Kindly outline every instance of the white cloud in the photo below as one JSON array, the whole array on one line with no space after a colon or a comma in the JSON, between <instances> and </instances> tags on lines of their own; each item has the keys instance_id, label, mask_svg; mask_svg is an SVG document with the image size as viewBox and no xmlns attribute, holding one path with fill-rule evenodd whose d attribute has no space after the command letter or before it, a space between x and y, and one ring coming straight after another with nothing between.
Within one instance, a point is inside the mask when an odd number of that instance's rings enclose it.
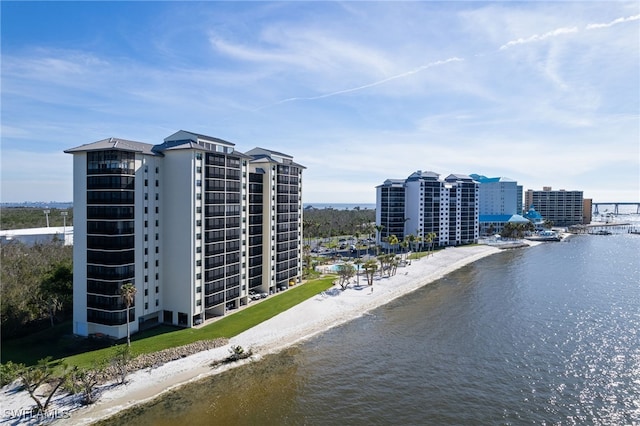
<instances>
[{"instance_id":1,"label":"white cloud","mask_svg":"<svg viewBox=\"0 0 640 426\"><path fill-rule=\"evenodd\" d=\"M269 105L257 108L256 110L260 110L269 107L289 102L305 100L318 100L372 88L392 81L402 79L413 75L430 68L447 64L453 62L460 62L464 59L454 57L443 60L441 60L422 65L414 69L369 83L332 92L308 97L295 97L284 99Z\"/></svg>"},{"instance_id":2,"label":"white cloud","mask_svg":"<svg viewBox=\"0 0 640 426\"><path fill-rule=\"evenodd\" d=\"M541 34L542 35L535 34L526 38L519 38L519 39L510 41L500 47L500 51L517 45L526 44L534 42L542 41L549 38L553 38L562 35L575 33L579 32L577 27L569 27L567 28L560 28Z\"/></svg>"},{"instance_id":3,"label":"white cloud","mask_svg":"<svg viewBox=\"0 0 640 426\"><path fill-rule=\"evenodd\" d=\"M600 23L588 24L586 27L587 30L606 28L622 23L633 21L640 20L640 15L632 15L634 16L624 17L618 18L610 22L606 23Z\"/></svg>"}]
</instances>

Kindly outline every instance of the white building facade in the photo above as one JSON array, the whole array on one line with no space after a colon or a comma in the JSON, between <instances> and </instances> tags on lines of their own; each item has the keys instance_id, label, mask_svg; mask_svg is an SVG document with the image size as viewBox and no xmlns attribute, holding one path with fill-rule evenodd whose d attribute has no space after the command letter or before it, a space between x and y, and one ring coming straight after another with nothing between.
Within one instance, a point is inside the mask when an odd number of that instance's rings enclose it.
<instances>
[{"instance_id":1,"label":"white building facade","mask_svg":"<svg viewBox=\"0 0 640 426\"><path fill-rule=\"evenodd\" d=\"M303 166L294 163L292 157L266 150L255 156L236 151L234 144L220 139L180 130L157 145L111 138L67 150L74 158L74 333L83 336L98 334L119 338L126 336L127 310L120 295L122 284L133 283L137 291L128 318L132 332L160 323L191 327L247 303L249 291L275 292L301 279L302 237L302 211L301 190ZM276 181L282 171L279 166L286 164L289 180L286 208L288 212L287 268L283 270L275 259L279 253L277 244L276 215L260 214L261 229L259 233L252 227L252 211L277 212L279 194L277 185L268 185L261 197L251 196L251 177L255 162L262 164L269 161L269 178Z\"/></svg>"},{"instance_id":2,"label":"white building facade","mask_svg":"<svg viewBox=\"0 0 640 426\"><path fill-rule=\"evenodd\" d=\"M438 173L417 171L404 180L392 179L377 187L376 224L383 228L378 237L378 244L385 246L385 238L394 234L400 240L411 235L418 237L419 241L427 241L429 235L436 235L432 242L437 246L448 246L474 243L478 241L479 202L478 183L468 176L454 173L443 179ZM403 208L402 216L379 214L385 210L385 194L393 194L394 203Z\"/></svg>"}]
</instances>

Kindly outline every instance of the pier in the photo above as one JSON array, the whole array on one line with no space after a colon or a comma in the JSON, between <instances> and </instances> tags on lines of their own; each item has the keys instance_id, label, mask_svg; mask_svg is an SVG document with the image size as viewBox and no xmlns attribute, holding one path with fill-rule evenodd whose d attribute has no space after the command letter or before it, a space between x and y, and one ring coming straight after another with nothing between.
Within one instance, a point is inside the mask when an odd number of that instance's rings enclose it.
<instances>
[{"instance_id":1,"label":"pier","mask_svg":"<svg viewBox=\"0 0 640 426\"><path fill-rule=\"evenodd\" d=\"M586 225L571 227L570 231L576 233L584 233L592 235L605 235L627 233L640 234L640 227L636 226L632 226L632 224L627 222L608 222L604 223L593 223Z\"/></svg>"},{"instance_id":2,"label":"pier","mask_svg":"<svg viewBox=\"0 0 640 426\"><path fill-rule=\"evenodd\" d=\"M616 215L620 214L619 211L619 206L635 206L636 210L635 214L640 214L640 202L598 202L596 203L592 203L593 210L593 214L597 215L600 214L598 209L602 206L613 206L613 214Z\"/></svg>"}]
</instances>

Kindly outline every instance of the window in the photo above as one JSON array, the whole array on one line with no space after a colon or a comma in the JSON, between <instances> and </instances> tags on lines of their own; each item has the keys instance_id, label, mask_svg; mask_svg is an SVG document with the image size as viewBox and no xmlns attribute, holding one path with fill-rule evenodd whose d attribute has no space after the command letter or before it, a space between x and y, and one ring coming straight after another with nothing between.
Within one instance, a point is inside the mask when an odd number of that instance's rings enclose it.
<instances>
[{"instance_id":1,"label":"window","mask_svg":"<svg viewBox=\"0 0 640 426\"><path fill-rule=\"evenodd\" d=\"M145 179L144 181L144 185L145 187L148 186L148 179Z\"/></svg>"},{"instance_id":2,"label":"window","mask_svg":"<svg viewBox=\"0 0 640 426\"><path fill-rule=\"evenodd\" d=\"M159 286L156 286L155 289L155 293L159 293Z\"/></svg>"},{"instance_id":3,"label":"window","mask_svg":"<svg viewBox=\"0 0 640 426\"><path fill-rule=\"evenodd\" d=\"M155 301L155 305L158 306L159 306L159 301L157 298Z\"/></svg>"},{"instance_id":4,"label":"window","mask_svg":"<svg viewBox=\"0 0 640 426\"><path fill-rule=\"evenodd\" d=\"M148 296L148 289L145 289L144 291L144 295L147 296Z\"/></svg>"},{"instance_id":5,"label":"window","mask_svg":"<svg viewBox=\"0 0 640 426\"><path fill-rule=\"evenodd\" d=\"M158 254L159 252L159 247L155 247L155 253Z\"/></svg>"}]
</instances>

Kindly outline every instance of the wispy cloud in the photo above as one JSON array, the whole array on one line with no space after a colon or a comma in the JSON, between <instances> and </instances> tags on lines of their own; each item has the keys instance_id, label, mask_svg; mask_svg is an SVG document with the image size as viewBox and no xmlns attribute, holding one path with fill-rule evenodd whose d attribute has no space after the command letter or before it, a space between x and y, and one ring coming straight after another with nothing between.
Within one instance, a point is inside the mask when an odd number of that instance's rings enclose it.
<instances>
[{"instance_id":1,"label":"wispy cloud","mask_svg":"<svg viewBox=\"0 0 640 426\"><path fill-rule=\"evenodd\" d=\"M618 18L610 22L606 23L600 23L588 24L586 27L587 30L606 28L609 27L626 22L640 20L640 15L632 15L634 16L624 17Z\"/></svg>"},{"instance_id":2,"label":"wispy cloud","mask_svg":"<svg viewBox=\"0 0 640 426\"><path fill-rule=\"evenodd\" d=\"M275 103L257 108L256 111L281 104L297 101L312 100L317 100L354 92L360 91L387 83L394 80L402 79L428 69L438 66L444 65L453 62L460 62L464 60L463 58L453 57L443 60L436 61L428 64L422 65L412 70L398 74L370 83L359 86L314 96L306 97L295 97L284 99Z\"/></svg>"},{"instance_id":3,"label":"wispy cloud","mask_svg":"<svg viewBox=\"0 0 640 426\"><path fill-rule=\"evenodd\" d=\"M500 50L504 50L517 45L526 44L536 42L566 34L570 34L578 32L578 27L568 27L566 28L559 28L540 35L536 34L526 38L519 38L519 39L510 41L500 47Z\"/></svg>"}]
</instances>

